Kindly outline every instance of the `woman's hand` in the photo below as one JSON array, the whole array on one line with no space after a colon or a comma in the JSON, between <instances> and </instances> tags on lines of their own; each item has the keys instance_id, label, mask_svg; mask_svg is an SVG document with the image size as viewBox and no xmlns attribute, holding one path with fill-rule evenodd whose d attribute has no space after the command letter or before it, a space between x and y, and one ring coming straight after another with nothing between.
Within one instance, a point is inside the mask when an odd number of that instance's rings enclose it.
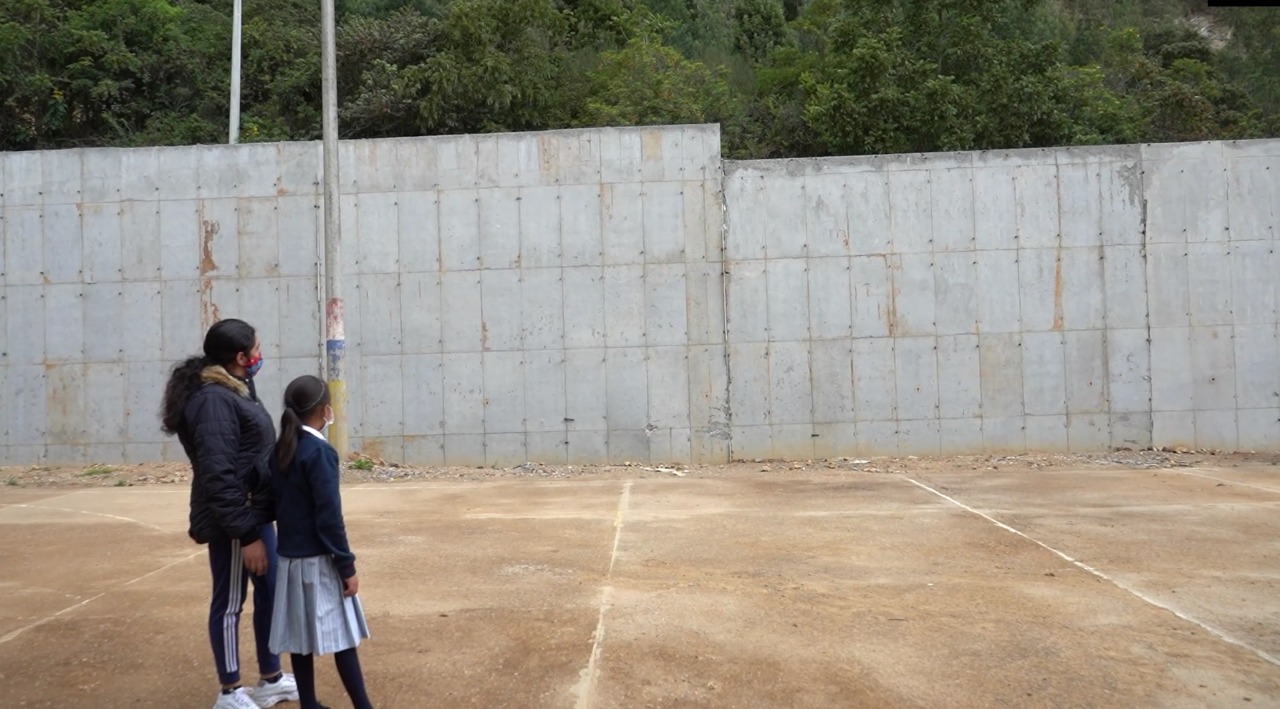
<instances>
[{"instance_id":1,"label":"woman's hand","mask_svg":"<svg viewBox=\"0 0 1280 709\"><path fill-rule=\"evenodd\" d=\"M359 586L359 582L357 574L343 580L343 593L344 597L351 597L357 594Z\"/></svg>"},{"instance_id":2,"label":"woman's hand","mask_svg":"<svg viewBox=\"0 0 1280 709\"><path fill-rule=\"evenodd\" d=\"M260 539L250 544L243 546L241 551L244 565L249 572L255 575L260 576L266 573L269 567L269 563L265 545Z\"/></svg>"}]
</instances>

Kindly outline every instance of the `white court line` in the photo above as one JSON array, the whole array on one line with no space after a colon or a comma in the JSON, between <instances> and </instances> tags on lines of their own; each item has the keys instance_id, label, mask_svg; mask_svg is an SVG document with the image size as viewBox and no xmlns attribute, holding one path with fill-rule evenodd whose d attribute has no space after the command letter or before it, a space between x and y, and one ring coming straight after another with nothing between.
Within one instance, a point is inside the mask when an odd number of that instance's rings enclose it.
<instances>
[{"instance_id":1,"label":"white court line","mask_svg":"<svg viewBox=\"0 0 1280 709\"><path fill-rule=\"evenodd\" d=\"M172 567L185 562L203 553L205 549L201 549L187 556L148 573L61 610L49 616L23 627L10 632L0 638L0 644L9 642L24 632L42 625L88 604L112 592L117 591L162 572Z\"/></svg>"},{"instance_id":2,"label":"white court line","mask_svg":"<svg viewBox=\"0 0 1280 709\"><path fill-rule=\"evenodd\" d=\"M925 484L905 476L898 476L905 480L973 514L980 516L1001 528L1036 544L1081 569L1099 578L1108 582L1148 603L1171 613L1181 619L1198 626L1221 640L1252 652L1260 658L1274 665L1280 666L1280 659L1190 615L1185 613L1170 605L1150 597L1127 584L1044 543L1009 525L1004 523L985 513L967 505Z\"/></svg>"},{"instance_id":3,"label":"white court line","mask_svg":"<svg viewBox=\"0 0 1280 709\"><path fill-rule=\"evenodd\" d=\"M581 671L579 681L571 690L578 697L574 709L589 709L591 696L599 674L599 660L601 656L605 614L610 605L613 589L611 581L623 525L623 517L629 506L629 496L634 481L627 481L623 486L614 522L615 532L609 565L601 595L600 607L597 626L593 634L593 644L588 666Z\"/></svg>"},{"instance_id":4,"label":"white court line","mask_svg":"<svg viewBox=\"0 0 1280 709\"><path fill-rule=\"evenodd\" d=\"M5 507L36 509L67 512L99 516L121 521L137 524L157 531L164 532L165 530L157 526L134 519L107 513L103 513L69 508L53 507L38 505L11 503L5 503Z\"/></svg>"},{"instance_id":5,"label":"white court line","mask_svg":"<svg viewBox=\"0 0 1280 709\"><path fill-rule=\"evenodd\" d=\"M1280 494L1280 489L1267 487L1209 475L1187 471L1174 469L1169 469L1164 472L1170 472L1182 475L1193 476L1216 481L1232 485L1237 485L1247 487L1258 490Z\"/></svg>"}]
</instances>

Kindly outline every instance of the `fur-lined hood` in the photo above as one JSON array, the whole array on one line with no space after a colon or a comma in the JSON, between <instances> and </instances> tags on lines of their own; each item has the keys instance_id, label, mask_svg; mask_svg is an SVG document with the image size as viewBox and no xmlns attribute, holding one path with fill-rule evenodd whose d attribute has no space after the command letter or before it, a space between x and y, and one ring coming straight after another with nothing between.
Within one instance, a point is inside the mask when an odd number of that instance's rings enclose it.
<instances>
[{"instance_id":1,"label":"fur-lined hood","mask_svg":"<svg viewBox=\"0 0 1280 709\"><path fill-rule=\"evenodd\" d=\"M223 366L213 365L203 369L200 374L201 382L217 384L226 388L243 397L249 398L249 389L246 384L227 372Z\"/></svg>"}]
</instances>

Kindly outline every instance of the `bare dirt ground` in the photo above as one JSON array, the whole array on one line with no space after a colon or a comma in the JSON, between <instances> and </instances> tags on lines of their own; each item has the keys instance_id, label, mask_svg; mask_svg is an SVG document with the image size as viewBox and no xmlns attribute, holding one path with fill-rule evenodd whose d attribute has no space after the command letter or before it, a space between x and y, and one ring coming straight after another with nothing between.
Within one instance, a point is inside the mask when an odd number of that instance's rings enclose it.
<instances>
[{"instance_id":1,"label":"bare dirt ground","mask_svg":"<svg viewBox=\"0 0 1280 709\"><path fill-rule=\"evenodd\" d=\"M1142 469L1182 467L1235 467L1255 465L1280 465L1280 453L1222 453L1214 451L1164 451L1146 450L1083 454L972 455L974 456L845 458L796 461L764 460L739 460L729 464L709 465L625 463L621 465L563 465L529 462L506 468L452 467L419 467L394 463L353 453L343 465L343 479L347 482L383 482L425 480L568 479L613 479L641 477L738 475L743 473L818 470L854 470L872 473L920 474L932 471L979 470L1029 471L1058 468L1087 469L1127 468ZM66 466L0 466L0 484L12 487L61 488L189 484L191 467L184 463Z\"/></svg>"},{"instance_id":2,"label":"bare dirt ground","mask_svg":"<svg viewBox=\"0 0 1280 709\"><path fill-rule=\"evenodd\" d=\"M1144 451L1095 455L749 461L723 465L516 466L505 470L397 467L377 461L347 465L343 504L373 638L359 648L374 703L384 709L479 706L593 709L624 707L1280 707L1280 456ZM176 465L0 470L0 707L209 707L216 691L206 633L208 570L203 550L186 539L187 470ZM348 706L331 663L316 663L321 700L331 707ZM255 674L247 608L240 646L246 677Z\"/></svg>"}]
</instances>

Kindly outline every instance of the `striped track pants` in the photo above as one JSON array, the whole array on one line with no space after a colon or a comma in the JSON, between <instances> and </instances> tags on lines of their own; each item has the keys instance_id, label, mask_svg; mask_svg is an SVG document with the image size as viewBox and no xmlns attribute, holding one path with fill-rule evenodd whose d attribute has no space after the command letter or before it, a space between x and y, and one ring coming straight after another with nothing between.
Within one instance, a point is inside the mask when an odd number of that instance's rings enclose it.
<instances>
[{"instance_id":1,"label":"striped track pants","mask_svg":"<svg viewBox=\"0 0 1280 709\"><path fill-rule=\"evenodd\" d=\"M249 580L253 580L253 625L259 671L264 675L273 675L281 669L280 658L268 649L272 619L276 564L276 536L273 524L262 527L261 537L268 549L269 567L265 575L259 576L251 574L245 569L239 540L216 540L208 544L212 589L208 623L209 634L219 680L224 686L240 683L239 642L239 623Z\"/></svg>"}]
</instances>

